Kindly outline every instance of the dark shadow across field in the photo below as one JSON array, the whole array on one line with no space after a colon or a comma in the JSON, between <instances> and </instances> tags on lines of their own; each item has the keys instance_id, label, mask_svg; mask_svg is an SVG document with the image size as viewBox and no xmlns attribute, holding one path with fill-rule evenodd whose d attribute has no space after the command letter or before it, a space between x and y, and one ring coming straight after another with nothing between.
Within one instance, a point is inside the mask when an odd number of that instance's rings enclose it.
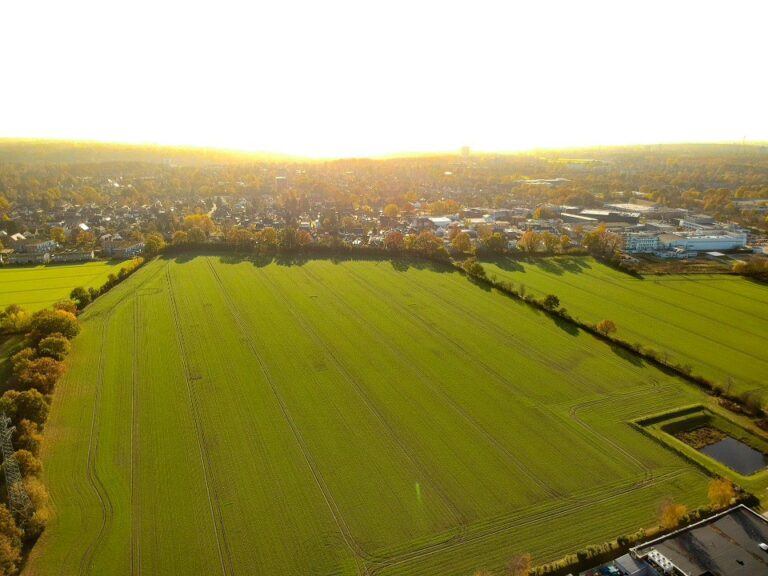
<instances>
[{"instance_id":1,"label":"dark shadow across field","mask_svg":"<svg viewBox=\"0 0 768 576\"><path fill-rule=\"evenodd\" d=\"M631 352L625 348L621 346L615 345L611 345L611 351L622 359L627 361L636 366L641 367L645 365L644 360L639 356Z\"/></svg>"}]
</instances>

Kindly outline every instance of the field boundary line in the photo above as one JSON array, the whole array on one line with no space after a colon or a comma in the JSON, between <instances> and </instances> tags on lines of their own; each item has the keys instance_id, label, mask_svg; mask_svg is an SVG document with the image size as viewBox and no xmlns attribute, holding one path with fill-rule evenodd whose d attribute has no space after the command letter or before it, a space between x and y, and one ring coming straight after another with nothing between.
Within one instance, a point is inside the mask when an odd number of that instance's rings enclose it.
<instances>
[{"instance_id":1,"label":"field boundary line","mask_svg":"<svg viewBox=\"0 0 768 576\"><path fill-rule=\"evenodd\" d=\"M173 317L176 328L176 338L180 353L183 371L195 428L199 451L210 511L218 548L221 570L224 575L235 573L229 548L225 533L219 498L215 490L214 479L209 477L211 464L210 457L205 446L205 441L200 412L192 384L192 373L189 363L188 351L182 330L179 310L171 278L170 270L166 267L166 279Z\"/></svg>"}]
</instances>

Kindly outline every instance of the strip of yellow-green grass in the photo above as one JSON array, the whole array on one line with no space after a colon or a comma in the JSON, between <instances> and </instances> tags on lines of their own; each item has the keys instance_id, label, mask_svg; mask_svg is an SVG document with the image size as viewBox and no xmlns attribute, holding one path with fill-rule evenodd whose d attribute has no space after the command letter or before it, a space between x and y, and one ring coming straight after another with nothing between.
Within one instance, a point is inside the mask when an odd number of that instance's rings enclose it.
<instances>
[{"instance_id":1,"label":"strip of yellow-green grass","mask_svg":"<svg viewBox=\"0 0 768 576\"><path fill-rule=\"evenodd\" d=\"M768 364L768 287L740 277L725 275L683 275L649 276L639 279L608 267L590 258L564 258L535 259L529 262L501 259L484 263L487 273L512 282L517 290L524 286L527 293L539 297L554 293L571 315L584 321L596 323L605 318L613 320L618 328L616 336L631 343L638 343L651 348L672 363L691 366L694 372L704 376L734 393L741 393L753 390L765 391Z\"/></svg>"},{"instance_id":2,"label":"strip of yellow-green grass","mask_svg":"<svg viewBox=\"0 0 768 576\"><path fill-rule=\"evenodd\" d=\"M43 266L7 266L0 269L0 310L11 304L17 304L31 312L48 307L59 300L68 298L72 289L79 286L99 288L106 282L109 274L117 274L120 268L126 265L126 261L97 261L74 264L54 264Z\"/></svg>"}]
</instances>

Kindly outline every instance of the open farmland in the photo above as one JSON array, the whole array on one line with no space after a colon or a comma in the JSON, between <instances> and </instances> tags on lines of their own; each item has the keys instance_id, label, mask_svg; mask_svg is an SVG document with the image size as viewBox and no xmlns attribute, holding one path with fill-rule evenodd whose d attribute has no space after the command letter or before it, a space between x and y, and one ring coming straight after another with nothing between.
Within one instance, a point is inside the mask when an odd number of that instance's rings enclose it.
<instances>
[{"instance_id":1,"label":"open farmland","mask_svg":"<svg viewBox=\"0 0 768 576\"><path fill-rule=\"evenodd\" d=\"M613 320L618 328L616 336L631 343L639 343L654 349L673 363L691 366L694 371L727 388L730 384L732 393L757 392L765 397L768 381L768 287L737 276L723 275L671 275L636 278L606 266L590 258L550 258L524 262L502 259L484 264L488 274L512 281L517 290L524 285L527 293L539 297L554 293L571 315L584 321L594 323L606 318Z\"/></svg>"},{"instance_id":2,"label":"open farmland","mask_svg":"<svg viewBox=\"0 0 768 576\"><path fill-rule=\"evenodd\" d=\"M483 290L458 273L422 264L312 260L291 265L201 256L153 261L88 308L65 375L56 392L42 453L56 514L28 559L24 574L418 574L465 575L480 567L500 568L513 553L530 552L539 563L654 523L658 504L666 495L690 506L705 504L708 479L700 470L627 423L631 419L677 406L710 401L700 391L602 342L493 291Z\"/></svg>"},{"instance_id":3,"label":"open farmland","mask_svg":"<svg viewBox=\"0 0 768 576\"><path fill-rule=\"evenodd\" d=\"M59 300L68 298L72 289L78 286L98 288L105 283L110 273L116 274L126 262L104 261L73 264L55 264L44 266L7 267L0 269L0 309L12 304L17 304L32 312L49 306Z\"/></svg>"}]
</instances>

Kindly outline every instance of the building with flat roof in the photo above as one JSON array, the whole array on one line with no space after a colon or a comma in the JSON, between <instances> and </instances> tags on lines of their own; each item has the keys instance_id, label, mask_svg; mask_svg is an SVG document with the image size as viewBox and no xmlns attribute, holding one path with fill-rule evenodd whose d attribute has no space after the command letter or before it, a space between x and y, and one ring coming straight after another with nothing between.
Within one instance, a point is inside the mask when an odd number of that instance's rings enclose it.
<instances>
[{"instance_id":1,"label":"building with flat roof","mask_svg":"<svg viewBox=\"0 0 768 576\"><path fill-rule=\"evenodd\" d=\"M634 253L652 253L659 249L659 235L654 233L631 233L624 236L624 247L627 252Z\"/></svg>"},{"instance_id":2,"label":"building with flat roof","mask_svg":"<svg viewBox=\"0 0 768 576\"><path fill-rule=\"evenodd\" d=\"M733 250L745 247L747 242L747 233L731 233L717 235L663 234L659 235L659 243L660 247L668 249L675 249L679 248L691 251L723 251Z\"/></svg>"},{"instance_id":3,"label":"building with flat roof","mask_svg":"<svg viewBox=\"0 0 768 576\"><path fill-rule=\"evenodd\" d=\"M768 553L760 544L768 546L768 520L744 505L739 505L720 514L634 548L630 551L636 559L644 560L661 569L663 573L678 576L768 576Z\"/></svg>"}]
</instances>

